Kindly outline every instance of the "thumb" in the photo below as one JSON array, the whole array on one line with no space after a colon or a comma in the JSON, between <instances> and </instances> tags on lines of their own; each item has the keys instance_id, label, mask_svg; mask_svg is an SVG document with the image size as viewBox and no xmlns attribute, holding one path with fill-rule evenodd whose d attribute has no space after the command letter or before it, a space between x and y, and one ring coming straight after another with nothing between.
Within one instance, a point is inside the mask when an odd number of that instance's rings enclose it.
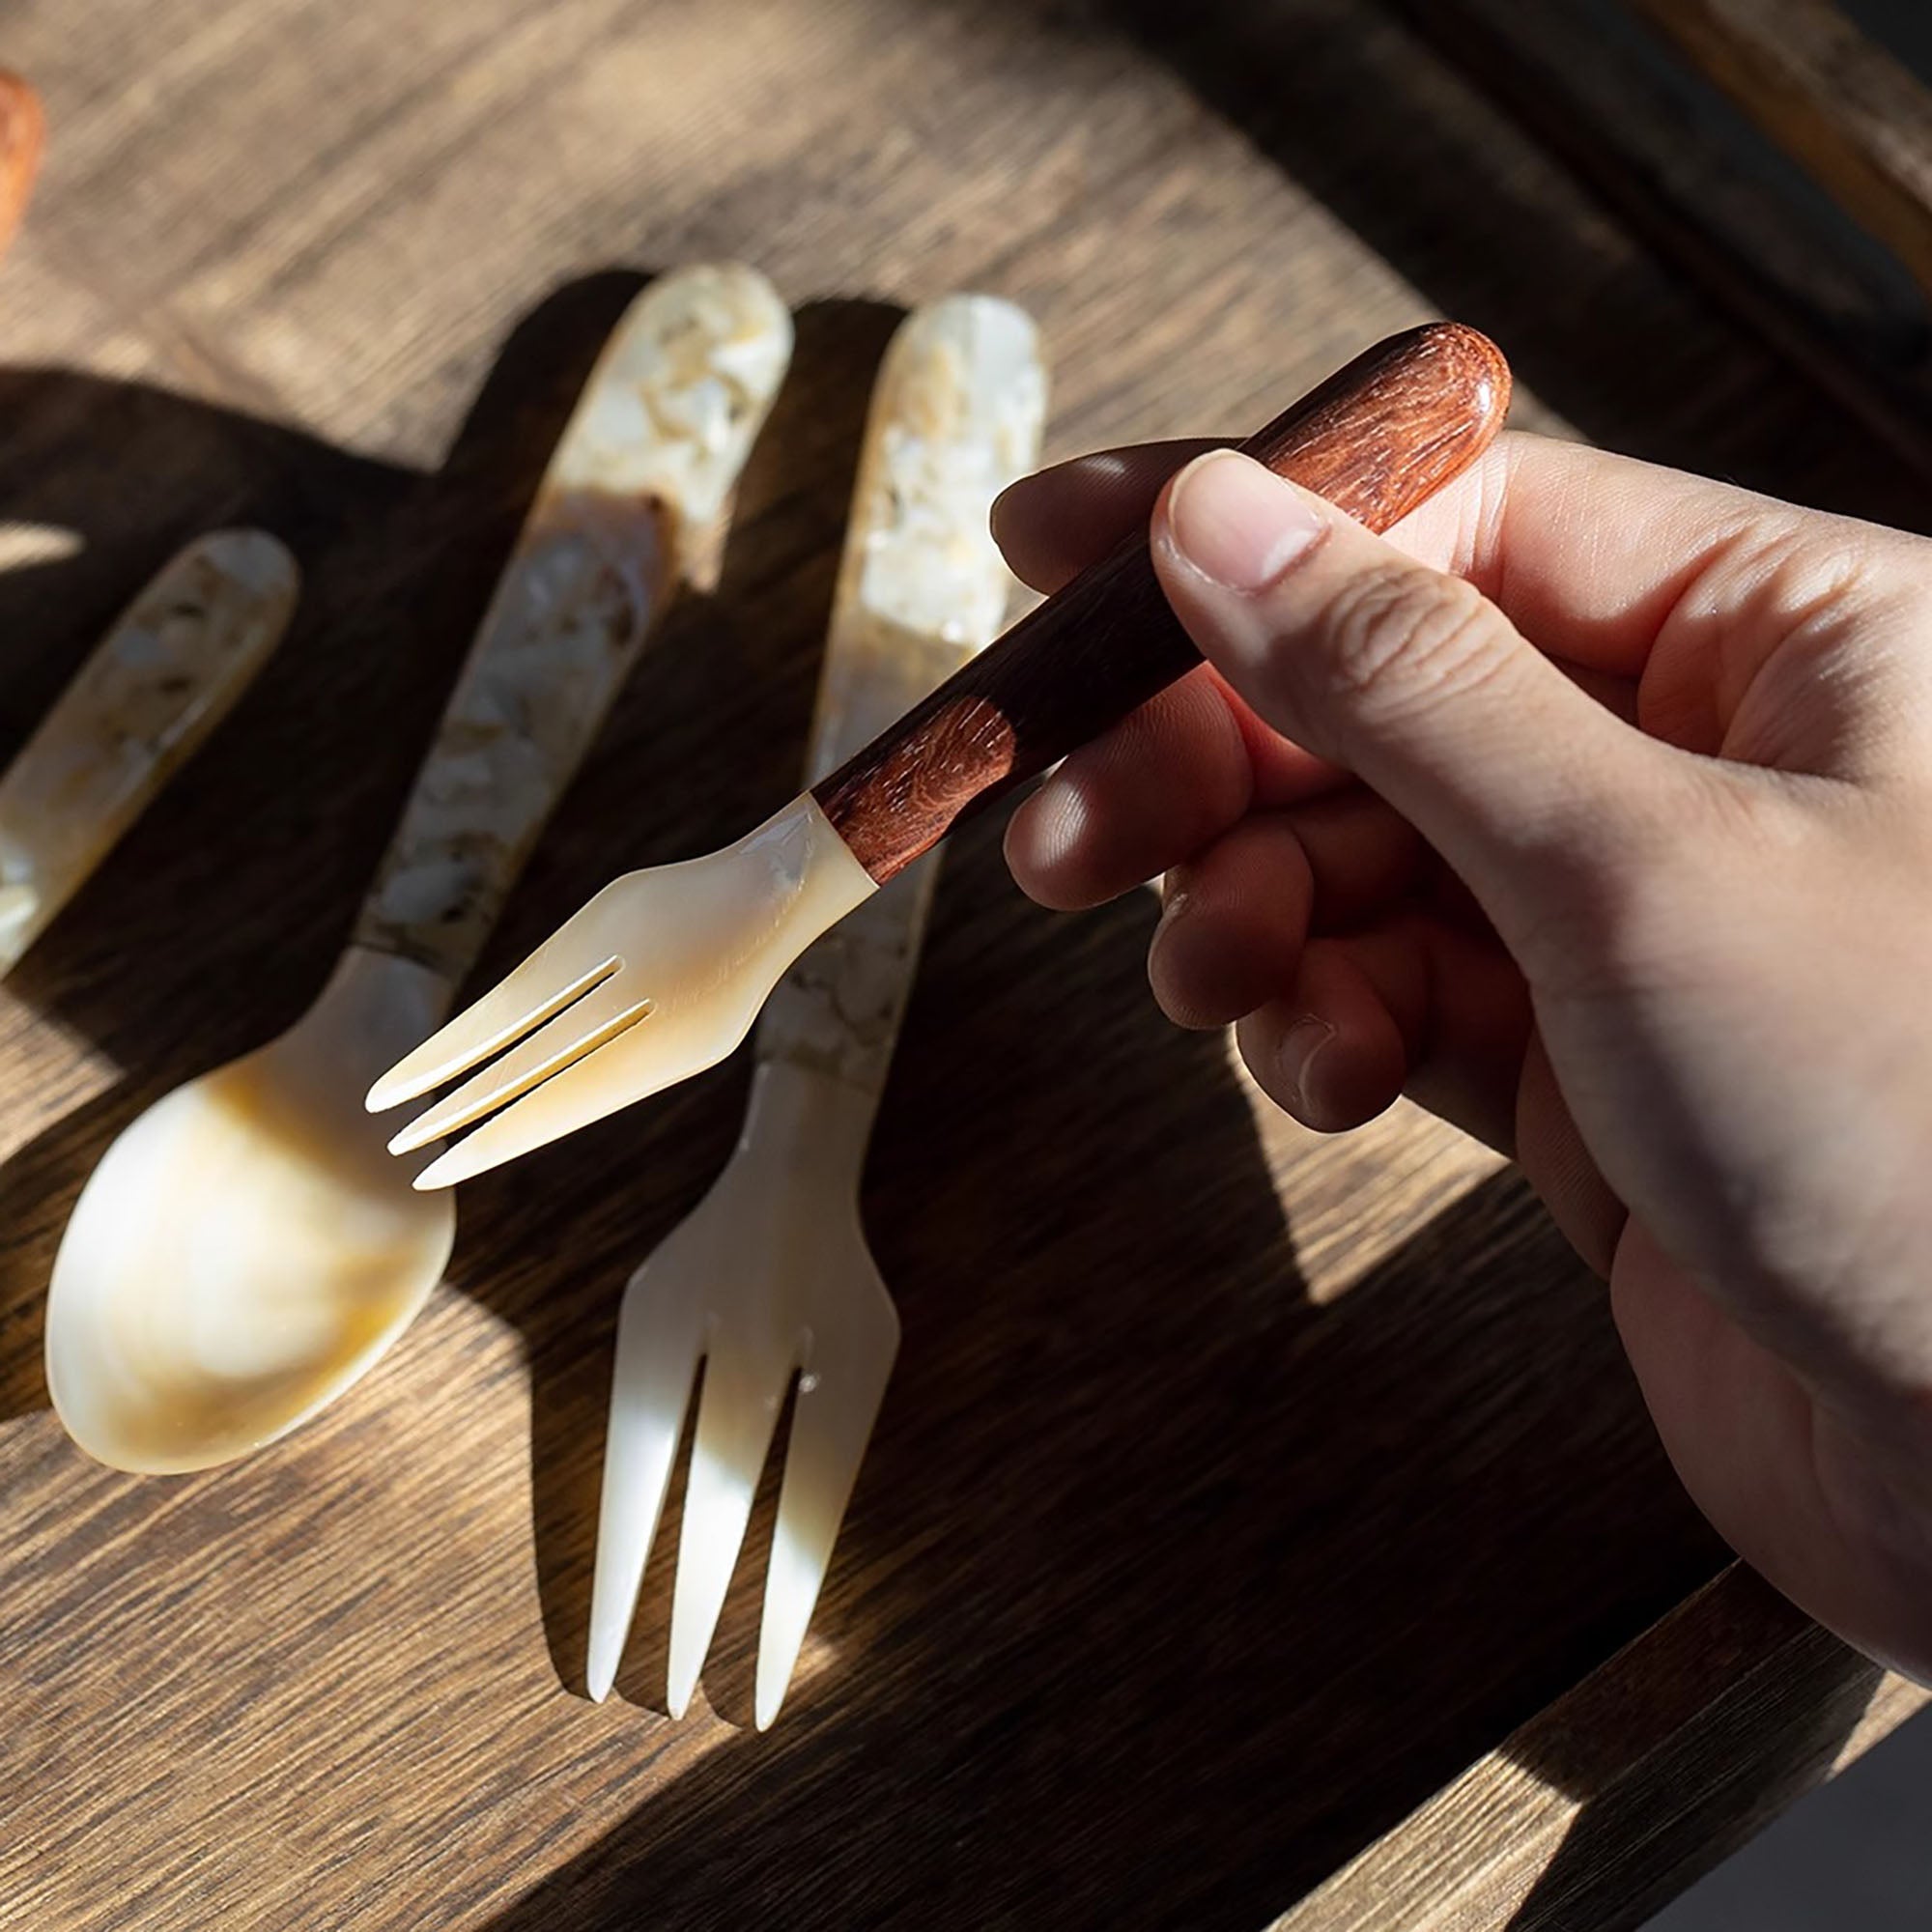
<instances>
[{"instance_id":1,"label":"thumb","mask_svg":"<svg viewBox=\"0 0 1932 1932\"><path fill-rule=\"evenodd\" d=\"M1471 887L1507 941L1533 928L1616 838L1632 801L1655 798L1664 748L1630 727L1576 686L1467 582L1418 564L1326 502L1235 451L1201 455L1171 480L1153 514L1152 555L1166 594L1198 647L1264 722L1302 747L1350 770L1401 811Z\"/></svg>"}]
</instances>

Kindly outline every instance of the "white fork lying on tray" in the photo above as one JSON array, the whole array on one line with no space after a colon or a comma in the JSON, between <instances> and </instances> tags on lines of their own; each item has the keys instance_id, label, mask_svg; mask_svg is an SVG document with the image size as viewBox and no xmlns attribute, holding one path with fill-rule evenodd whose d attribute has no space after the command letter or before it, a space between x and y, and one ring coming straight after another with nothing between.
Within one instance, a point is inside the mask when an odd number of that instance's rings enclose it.
<instances>
[{"instance_id":1,"label":"white fork lying on tray","mask_svg":"<svg viewBox=\"0 0 1932 1932\"><path fill-rule=\"evenodd\" d=\"M668 1711L681 1717L696 1688L743 1541L755 1488L794 1373L798 1389L765 1593L755 1689L755 1723L769 1726L787 1688L898 1345L898 1318L861 1232L858 1193L867 1139L888 1072L933 885L936 853L906 870L803 954L771 995L757 1029L754 1087L732 1159L702 1202L630 1279L620 1316L603 1487L586 1677L599 1700L614 1682L701 1357L705 1369L676 1570L668 1667ZM1005 301L961 295L918 310L893 338L870 409L814 720L809 782L830 772L995 637L1012 582L987 530L992 498L1036 462L1045 385L1033 323Z\"/></svg>"}]
</instances>

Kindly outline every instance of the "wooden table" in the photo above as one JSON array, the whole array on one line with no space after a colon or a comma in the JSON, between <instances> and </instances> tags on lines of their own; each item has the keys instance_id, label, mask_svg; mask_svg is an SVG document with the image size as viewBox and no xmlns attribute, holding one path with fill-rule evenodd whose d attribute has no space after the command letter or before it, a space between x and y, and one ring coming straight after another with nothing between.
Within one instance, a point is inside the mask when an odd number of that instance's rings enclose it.
<instances>
[{"instance_id":1,"label":"wooden table","mask_svg":"<svg viewBox=\"0 0 1932 1932\"><path fill-rule=\"evenodd\" d=\"M708 847L785 793L797 767L867 376L900 305L964 286L1016 297L1040 319L1056 365L1051 455L1134 436L1248 426L1374 335L1446 311L1497 333L1520 372L1520 420L1902 523L1923 502L1885 452L1676 284L1451 71L1372 5L1047 6L1021 0L443 0L14 1L0 50L44 91L52 136L41 195L0 283L0 750L17 743L121 601L192 531L244 518L284 534L308 577L298 628L243 706L0 993L0 1924L47 1928L974 1926L1624 1926L1917 1702L1735 1571L1672 1483L1619 1354L1603 1298L1510 1175L1415 1113L1324 1144L1258 1106L1220 1039L1168 1030L1144 995L1145 900L1065 921L1021 903L982 825L954 850L867 1189L868 1225L906 1322L903 1354L786 1717L763 1739L746 1723L755 1592L738 1591L696 1716L661 1715L668 1564L657 1568L617 1701L578 1693L612 1319L622 1281L718 1168L737 1120L742 1063L466 1190L451 1277L403 1347L318 1425L240 1467L179 1482L122 1478L82 1460L44 1406L39 1312L53 1245L82 1179L113 1133L165 1089L285 1024L315 990L345 930L535 473L601 333L650 270L706 256L754 260L800 308L796 370L753 464L717 593L683 609L564 807L481 970L503 967L614 869Z\"/></svg>"}]
</instances>

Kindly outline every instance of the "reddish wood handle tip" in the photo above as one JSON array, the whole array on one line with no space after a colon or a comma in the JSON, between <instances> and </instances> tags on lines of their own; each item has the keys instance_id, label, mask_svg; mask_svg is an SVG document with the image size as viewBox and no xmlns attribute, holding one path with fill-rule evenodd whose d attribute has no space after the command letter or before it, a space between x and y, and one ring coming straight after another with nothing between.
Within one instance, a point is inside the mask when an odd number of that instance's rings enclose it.
<instances>
[{"instance_id":1,"label":"reddish wood handle tip","mask_svg":"<svg viewBox=\"0 0 1932 1932\"><path fill-rule=\"evenodd\" d=\"M1498 432L1509 408L1513 379L1503 355L1486 335L1464 325L1444 322L1426 325L1378 343L1241 444L1241 449L1277 472L1312 490L1373 529L1386 529L1473 463Z\"/></svg>"},{"instance_id":2,"label":"reddish wood handle tip","mask_svg":"<svg viewBox=\"0 0 1932 1932\"><path fill-rule=\"evenodd\" d=\"M44 114L38 95L24 79L10 71L0 69L0 255L11 242L30 196L44 145Z\"/></svg>"},{"instance_id":3,"label":"reddish wood handle tip","mask_svg":"<svg viewBox=\"0 0 1932 1932\"><path fill-rule=\"evenodd\" d=\"M936 842L963 813L1022 782L1111 724L1201 662L1159 587L1144 533L1137 533L1049 599L814 789L813 797L869 875L882 884ZM1375 529L1385 529L1473 463L1493 439L1508 410L1512 380L1504 356L1485 335L1462 325L1437 322L1387 339L1366 352L1240 445L1243 451Z\"/></svg>"}]
</instances>

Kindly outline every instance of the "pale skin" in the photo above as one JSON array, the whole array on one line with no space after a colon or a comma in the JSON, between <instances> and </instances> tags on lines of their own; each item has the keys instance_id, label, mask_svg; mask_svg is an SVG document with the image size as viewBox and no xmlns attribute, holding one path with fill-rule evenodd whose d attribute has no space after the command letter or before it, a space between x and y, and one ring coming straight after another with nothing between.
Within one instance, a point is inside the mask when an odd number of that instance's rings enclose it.
<instances>
[{"instance_id":1,"label":"pale skin","mask_svg":"<svg viewBox=\"0 0 1932 1932\"><path fill-rule=\"evenodd\" d=\"M1346 1130L1407 1094L1516 1157L1575 1248L1607 1279L1616 1322L1654 1420L1686 1488L1734 1548L1805 1610L1881 1662L1932 1680L1932 543L1571 445L1510 435L1473 470L1381 540L1233 452L1171 443L1078 460L1017 484L996 506L995 532L1021 578L1047 591L1144 524L1165 590L1208 664L1070 759L1012 818L1007 853L1018 883L1048 907L1086 908L1161 875L1165 909L1148 961L1154 998L1181 1026L1236 1026L1241 1055L1266 1094L1312 1128Z\"/></svg>"}]
</instances>

